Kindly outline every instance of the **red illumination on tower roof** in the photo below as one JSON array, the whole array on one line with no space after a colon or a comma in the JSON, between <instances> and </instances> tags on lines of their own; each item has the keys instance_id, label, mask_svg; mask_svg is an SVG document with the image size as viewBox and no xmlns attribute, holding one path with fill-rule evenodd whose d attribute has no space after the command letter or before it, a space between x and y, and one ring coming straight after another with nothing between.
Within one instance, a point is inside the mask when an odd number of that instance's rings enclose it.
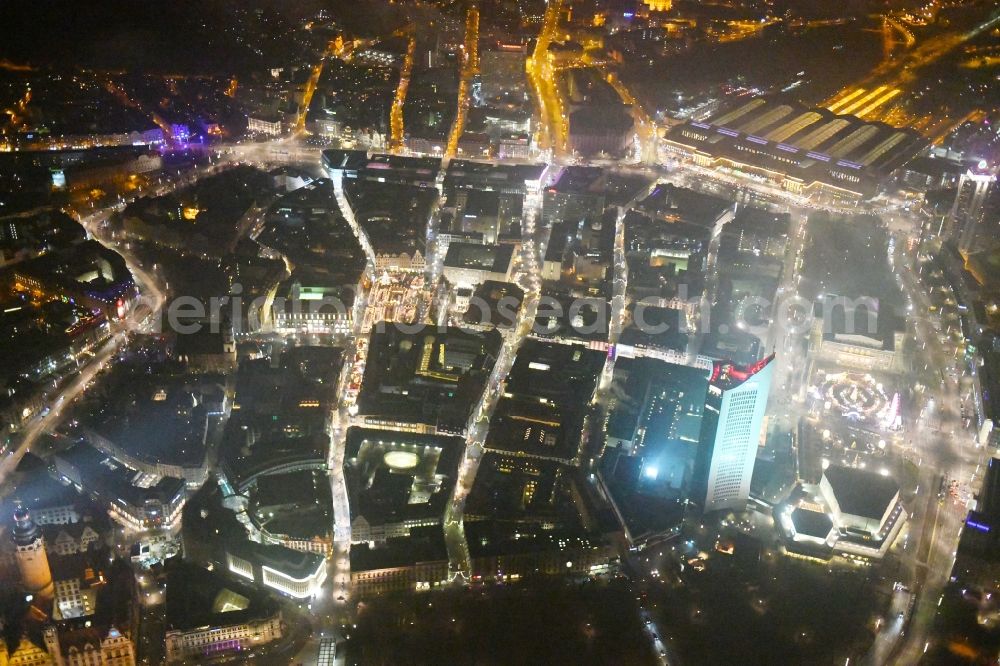
<instances>
[{"instance_id":1,"label":"red illumination on tower roof","mask_svg":"<svg viewBox=\"0 0 1000 666\"><path fill-rule=\"evenodd\" d=\"M775 358L775 354L774 353L748 366L738 365L730 361L717 361L713 363L713 368L709 380L713 384L725 384L724 388L731 388L747 380L759 372Z\"/></svg>"}]
</instances>

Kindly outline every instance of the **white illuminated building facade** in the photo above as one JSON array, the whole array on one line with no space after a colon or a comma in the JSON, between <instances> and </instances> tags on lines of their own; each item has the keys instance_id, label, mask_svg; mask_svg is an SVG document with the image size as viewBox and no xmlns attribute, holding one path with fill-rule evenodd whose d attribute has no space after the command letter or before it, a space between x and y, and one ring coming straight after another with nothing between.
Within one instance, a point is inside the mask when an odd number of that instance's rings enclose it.
<instances>
[{"instance_id":1,"label":"white illuminated building facade","mask_svg":"<svg viewBox=\"0 0 1000 666\"><path fill-rule=\"evenodd\" d=\"M326 567L321 565L316 571L306 573L304 577L296 577L267 566L262 566L262 574L264 585L282 592L296 598L308 598L314 595L319 589L325 577Z\"/></svg>"},{"instance_id":2,"label":"white illuminated building facade","mask_svg":"<svg viewBox=\"0 0 1000 666\"><path fill-rule=\"evenodd\" d=\"M280 639L283 635L281 614L277 614L271 617L253 620L238 624L211 626L185 631L168 631L166 635L167 663L190 663L217 654L226 654L248 649Z\"/></svg>"},{"instance_id":3,"label":"white illuminated building facade","mask_svg":"<svg viewBox=\"0 0 1000 666\"><path fill-rule=\"evenodd\" d=\"M317 595L326 577L327 569L325 558L320 554L297 551L280 545L267 545L249 541L229 550L226 554L226 566L229 572L254 583L297 599L307 599Z\"/></svg>"},{"instance_id":4,"label":"white illuminated building facade","mask_svg":"<svg viewBox=\"0 0 1000 666\"><path fill-rule=\"evenodd\" d=\"M277 117L260 116L256 117L252 116L248 118L248 132L255 134L263 134L275 136L281 134L283 128L281 118Z\"/></svg>"},{"instance_id":5,"label":"white illuminated building facade","mask_svg":"<svg viewBox=\"0 0 1000 666\"><path fill-rule=\"evenodd\" d=\"M353 296L348 296L344 291L320 286L304 286L296 281L291 287L286 298L275 299L272 308L272 315L276 332L283 334L305 333L316 334L347 334L353 329L354 313Z\"/></svg>"},{"instance_id":6,"label":"white illuminated building facade","mask_svg":"<svg viewBox=\"0 0 1000 666\"><path fill-rule=\"evenodd\" d=\"M692 500L701 506L705 512L728 510L742 511L746 509L757 451L760 442L773 368L773 354L746 369L731 363L716 363L712 371L702 421L701 440L695 466Z\"/></svg>"},{"instance_id":7,"label":"white illuminated building facade","mask_svg":"<svg viewBox=\"0 0 1000 666\"><path fill-rule=\"evenodd\" d=\"M786 547L795 552L826 558L836 554L855 559L875 560L884 557L900 533L908 517L902 504L899 486L886 469L875 471L829 464L824 470L820 483L815 485L803 483L797 500L775 509L779 527L786 540Z\"/></svg>"}]
</instances>

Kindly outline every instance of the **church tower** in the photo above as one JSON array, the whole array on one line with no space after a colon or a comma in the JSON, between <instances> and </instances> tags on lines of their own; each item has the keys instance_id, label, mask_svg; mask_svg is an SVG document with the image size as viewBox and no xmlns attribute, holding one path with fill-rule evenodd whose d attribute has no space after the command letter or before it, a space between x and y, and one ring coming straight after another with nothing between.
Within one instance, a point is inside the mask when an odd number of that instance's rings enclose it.
<instances>
[{"instance_id":1,"label":"church tower","mask_svg":"<svg viewBox=\"0 0 1000 666\"><path fill-rule=\"evenodd\" d=\"M41 531L31 518L29 511L18 501L14 511L15 524L11 534L16 548L16 556L24 587L31 594L45 598L53 598L54 588L50 568Z\"/></svg>"}]
</instances>

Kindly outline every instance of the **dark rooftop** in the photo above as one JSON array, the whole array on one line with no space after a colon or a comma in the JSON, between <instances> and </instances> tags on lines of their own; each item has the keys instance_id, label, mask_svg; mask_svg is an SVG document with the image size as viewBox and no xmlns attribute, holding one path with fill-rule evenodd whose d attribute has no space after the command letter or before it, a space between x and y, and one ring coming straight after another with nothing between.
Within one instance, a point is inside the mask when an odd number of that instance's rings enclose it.
<instances>
[{"instance_id":1,"label":"dark rooftop","mask_svg":"<svg viewBox=\"0 0 1000 666\"><path fill-rule=\"evenodd\" d=\"M507 392L523 396L542 397L555 401L564 399L588 402L606 356L581 344L571 345L552 343L529 339L521 347L509 374L506 387Z\"/></svg>"},{"instance_id":2,"label":"dark rooftop","mask_svg":"<svg viewBox=\"0 0 1000 666\"><path fill-rule=\"evenodd\" d=\"M667 183L659 183L651 194L639 203L638 209L660 218L712 227L727 210L734 207L734 203L730 200Z\"/></svg>"},{"instance_id":3,"label":"dark rooftop","mask_svg":"<svg viewBox=\"0 0 1000 666\"><path fill-rule=\"evenodd\" d=\"M229 480L239 487L249 482L254 477L278 466L295 463L302 468L321 467L325 465L329 437L325 428L325 414L340 364L340 349L328 348L334 359L324 354L316 358L316 367L310 360L317 348L306 347L289 350L290 356L309 349L306 355L274 369L268 359L243 361L237 373L233 410L227 425L220 458Z\"/></svg>"},{"instance_id":4,"label":"dark rooftop","mask_svg":"<svg viewBox=\"0 0 1000 666\"><path fill-rule=\"evenodd\" d=\"M524 297L524 292L516 284L487 280L477 286L472 296L472 304L464 317L464 321L469 324L490 324L499 328L509 328L514 325Z\"/></svg>"},{"instance_id":5,"label":"dark rooftop","mask_svg":"<svg viewBox=\"0 0 1000 666\"><path fill-rule=\"evenodd\" d=\"M666 349L684 352L687 348L689 339L687 333L688 329L685 312L677 309L650 306L642 309L640 313L636 313L636 317L642 316L641 327L634 321L621 333L620 343L641 347Z\"/></svg>"},{"instance_id":6,"label":"dark rooftop","mask_svg":"<svg viewBox=\"0 0 1000 666\"><path fill-rule=\"evenodd\" d=\"M135 484L138 473L87 444L80 442L56 455L56 470L65 470L77 476L85 492L97 493L106 501L118 500L134 507L144 507L146 500L156 499L166 505L185 490L185 482L179 478L161 477L153 486L145 487Z\"/></svg>"},{"instance_id":7,"label":"dark rooftop","mask_svg":"<svg viewBox=\"0 0 1000 666\"><path fill-rule=\"evenodd\" d=\"M352 545L350 551L350 566L352 571L364 571L408 566L419 563L447 561L448 557L443 532L439 525L412 528L408 538L391 538L377 545L368 542Z\"/></svg>"},{"instance_id":8,"label":"dark rooftop","mask_svg":"<svg viewBox=\"0 0 1000 666\"><path fill-rule=\"evenodd\" d=\"M324 561L324 557L317 553L299 551L279 544L262 544L248 539L227 544L228 550L250 562L264 566L296 579L304 579L314 574Z\"/></svg>"},{"instance_id":9,"label":"dark rooftop","mask_svg":"<svg viewBox=\"0 0 1000 666\"><path fill-rule=\"evenodd\" d=\"M544 529L537 525L518 523L506 523L488 520L486 521L470 521L465 524L465 532L471 557L475 558L547 551L564 551L591 550L602 546L601 540L588 535L581 531L565 529Z\"/></svg>"},{"instance_id":10,"label":"dark rooftop","mask_svg":"<svg viewBox=\"0 0 1000 666\"><path fill-rule=\"evenodd\" d=\"M168 630L188 631L207 626L224 626L237 625L272 616L278 612L278 605L268 595L248 586L197 566L179 561L175 557L167 563L166 626Z\"/></svg>"},{"instance_id":11,"label":"dark rooftop","mask_svg":"<svg viewBox=\"0 0 1000 666\"><path fill-rule=\"evenodd\" d=\"M549 187L549 191L567 194L591 194L604 195L606 182L603 169L599 167L569 166L564 169L555 184Z\"/></svg>"},{"instance_id":12,"label":"dark rooftop","mask_svg":"<svg viewBox=\"0 0 1000 666\"><path fill-rule=\"evenodd\" d=\"M838 303L838 296L829 294L824 300L816 304L816 314L823 319L823 337L827 340L836 340L846 335L855 336L863 336L879 342L883 350L895 350L895 333L902 328L901 318L877 299L872 299L870 308L865 305L847 307L844 303Z\"/></svg>"},{"instance_id":13,"label":"dark rooftop","mask_svg":"<svg viewBox=\"0 0 1000 666\"><path fill-rule=\"evenodd\" d=\"M423 251L426 239L427 225L438 200L437 192L403 183L364 181L350 181L345 188L347 197L359 224L365 231L376 253L391 253Z\"/></svg>"},{"instance_id":14,"label":"dark rooftop","mask_svg":"<svg viewBox=\"0 0 1000 666\"><path fill-rule=\"evenodd\" d=\"M460 438L358 428L350 428L347 437L344 466L352 517L362 516L372 525L415 519L440 519L457 478L460 459L464 446Z\"/></svg>"},{"instance_id":15,"label":"dark rooftop","mask_svg":"<svg viewBox=\"0 0 1000 666\"><path fill-rule=\"evenodd\" d=\"M852 468L832 465L824 471L824 476L828 481L840 507L842 513L873 519L881 519L889 505L899 492L899 487L894 479L874 472Z\"/></svg>"},{"instance_id":16,"label":"dark rooftop","mask_svg":"<svg viewBox=\"0 0 1000 666\"><path fill-rule=\"evenodd\" d=\"M393 326L387 326L384 331L373 329L358 406L361 414L433 424L456 433L463 428L473 404L487 379L501 345L500 334L495 330L479 333L449 327L444 332L427 330L421 333L406 333Z\"/></svg>"},{"instance_id":17,"label":"dark rooftop","mask_svg":"<svg viewBox=\"0 0 1000 666\"><path fill-rule=\"evenodd\" d=\"M585 298L577 298L563 289L545 287L543 291L543 299L554 299L547 302L543 300L537 310L534 325L536 334L540 337L552 337L556 336L587 341L607 341L609 333L609 317L602 313L608 313L610 306L607 298L594 296Z\"/></svg>"},{"instance_id":18,"label":"dark rooftop","mask_svg":"<svg viewBox=\"0 0 1000 666\"><path fill-rule=\"evenodd\" d=\"M833 527L833 523L829 516L825 513L820 511L816 511L802 507L798 507L793 510L791 519L797 533L821 539L825 539L829 534Z\"/></svg>"},{"instance_id":19,"label":"dark rooftop","mask_svg":"<svg viewBox=\"0 0 1000 666\"><path fill-rule=\"evenodd\" d=\"M83 424L109 440L130 455L148 464L167 463L196 468L202 464L206 450L206 421L210 412L221 412L224 401L224 380L221 375L195 378L181 375L171 375L164 371L158 373L130 372L120 365L113 370L109 378L104 408L82 420ZM205 353L189 350L188 354Z\"/></svg>"},{"instance_id":20,"label":"dark rooftop","mask_svg":"<svg viewBox=\"0 0 1000 666\"><path fill-rule=\"evenodd\" d=\"M572 469L556 461L487 451L482 457L473 487L468 496L465 514L466 520L481 519L487 520L504 519L575 525L579 520L578 511L571 498Z\"/></svg>"},{"instance_id":21,"label":"dark rooftop","mask_svg":"<svg viewBox=\"0 0 1000 666\"><path fill-rule=\"evenodd\" d=\"M444 262L445 267L470 269L500 273L506 273L512 259L514 247L510 245L488 245L469 243L454 242L449 245Z\"/></svg>"},{"instance_id":22,"label":"dark rooftop","mask_svg":"<svg viewBox=\"0 0 1000 666\"><path fill-rule=\"evenodd\" d=\"M987 517L991 522L1000 523L1000 458L990 457L983 479L982 486L977 499L977 511Z\"/></svg>"},{"instance_id":23,"label":"dark rooftop","mask_svg":"<svg viewBox=\"0 0 1000 666\"><path fill-rule=\"evenodd\" d=\"M360 150L351 150L329 149L322 152L322 160L324 165L332 169L357 170L365 166L368 162L368 156L366 151Z\"/></svg>"},{"instance_id":24,"label":"dark rooftop","mask_svg":"<svg viewBox=\"0 0 1000 666\"><path fill-rule=\"evenodd\" d=\"M487 446L493 450L516 451L559 460L569 460L576 456L584 417L606 357L604 353L579 345L569 345L527 340L523 345L507 377L504 395L499 401L487 439Z\"/></svg>"},{"instance_id":25,"label":"dark rooftop","mask_svg":"<svg viewBox=\"0 0 1000 666\"><path fill-rule=\"evenodd\" d=\"M362 177L371 180L377 179L386 182L410 183L410 184L427 186L434 183L440 171L442 160L438 158L378 154L370 157L367 163L361 170Z\"/></svg>"},{"instance_id":26,"label":"dark rooftop","mask_svg":"<svg viewBox=\"0 0 1000 666\"><path fill-rule=\"evenodd\" d=\"M509 188L523 188L526 181L538 181L545 172L547 165L543 164L495 164L483 162L475 162L467 160L451 160L446 171L444 182L445 188L464 187L494 187L498 189Z\"/></svg>"}]
</instances>

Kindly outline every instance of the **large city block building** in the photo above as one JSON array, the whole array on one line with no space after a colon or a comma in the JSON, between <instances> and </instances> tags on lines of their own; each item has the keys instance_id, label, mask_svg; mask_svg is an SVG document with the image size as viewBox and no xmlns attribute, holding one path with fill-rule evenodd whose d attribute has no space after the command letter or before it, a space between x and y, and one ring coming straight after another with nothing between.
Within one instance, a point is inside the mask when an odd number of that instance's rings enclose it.
<instances>
[{"instance_id":1,"label":"large city block building","mask_svg":"<svg viewBox=\"0 0 1000 666\"><path fill-rule=\"evenodd\" d=\"M825 109L811 109L762 97L758 97L731 108L721 110L703 121L690 120L669 130L664 143L668 148L689 158L698 165L729 170L763 180L790 192L809 196L818 195L857 200L871 198L878 192L883 181L926 147L926 142L916 131L863 121L854 115L838 115Z\"/></svg>"},{"instance_id":2,"label":"large city block building","mask_svg":"<svg viewBox=\"0 0 1000 666\"><path fill-rule=\"evenodd\" d=\"M226 563L228 571L255 583L260 587L276 591L295 599L309 599L318 593L327 573L326 559L317 553L298 551L278 544L262 544L248 540L231 542L226 548Z\"/></svg>"},{"instance_id":3,"label":"large city block building","mask_svg":"<svg viewBox=\"0 0 1000 666\"><path fill-rule=\"evenodd\" d=\"M271 314L275 330L283 334L305 333L312 334L346 334L352 330L354 320L355 300L355 290L353 285L348 286L317 284L303 285L301 281L294 279L279 286L279 296L273 301Z\"/></svg>"},{"instance_id":4,"label":"large city block building","mask_svg":"<svg viewBox=\"0 0 1000 666\"><path fill-rule=\"evenodd\" d=\"M372 542L376 543L409 536L414 529L442 525L447 502L456 483L462 446L458 438L389 431L353 428L348 432L344 468L344 476L349 496L351 537L352 543Z\"/></svg>"},{"instance_id":5,"label":"large city block building","mask_svg":"<svg viewBox=\"0 0 1000 666\"><path fill-rule=\"evenodd\" d=\"M870 470L830 464L823 472L819 484L803 484L792 492L789 501L775 509L775 518L790 551L827 559L835 554L871 561L884 557L900 532L908 516L901 502L899 485L890 475Z\"/></svg>"},{"instance_id":6,"label":"large city block building","mask_svg":"<svg viewBox=\"0 0 1000 666\"><path fill-rule=\"evenodd\" d=\"M53 457L52 472L55 477L73 485L79 492L87 494L106 507L111 517L127 528L139 531L151 528L173 528L179 520L187 495L185 480L172 477L161 477L133 469L123 462L84 442L80 442Z\"/></svg>"},{"instance_id":7,"label":"large city block building","mask_svg":"<svg viewBox=\"0 0 1000 666\"><path fill-rule=\"evenodd\" d=\"M482 96L488 99L498 97L506 93L519 92L524 90L527 83L525 69L525 60L527 53L526 43L507 43L499 42L482 49L480 56L480 65L482 82L481 91Z\"/></svg>"},{"instance_id":8,"label":"large city block building","mask_svg":"<svg viewBox=\"0 0 1000 666\"><path fill-rule=\"evenodd\" d=\"M357 404L359 414L367 426L395 430L455 435L465 431L469 418L499 353L502 342L500 333L495 330L483 332L462 330L455 327L411 333L389 325L381 331L376 326L372 331L362 387Z\"/></svg>"},{"instance_id":9,"label":"large city block building","mask_svg":"<svg viewBox=\"0 0 1000 666\"><path fill-rule=\"evenodd\" d=\"M600 167L568 166L554 174L554 183L543 190L542 221L550 225L563 220L578 221L600 217L605 210L607 177Z\"/></svg>"},{"instance_id":10,"label":"large city block building","mask_svg":"<svg viewBox=\"0 0 1000 666\"><path fill-rule=\"evenodd\" d=\"M495 191L506 194L537 195L551 167L545 164L494 164L455 159L450 161L444 175L443 186L446 191L461 190Z\"/></svg>"},{"instance_id":11,"label":"large city block building","mask_svg":"<svg viewBox=\"0 0 1000 666\"><path fill-rule=\"evenodd\" d=\"M453 243L449 245L444 261L444 276L453 285L472 288L488 280L499 282L510 282L513 267L514 249L512 245L486 245L470 243Z\"/></svg>"},{"instance_id":12,"label":"large city block building","mask_svg":"<svg viewBox=\"0 0 1000 666\"><path fill-rule=\"evenodd\" d=\"M469 522L465 526L471 560L472 581L494 582L515 581L530 576L549 575L593 576L612 573L618 569L618 552L615 544L597 535L566 529L545 529L537 525L508 523L487 520Z\"/></svg>"},{"instance_id":13,"label":"large city block building","mask_svg":"<svg viewBox=\"0 0 1000 666\"><path fill-rule=\"evenodd\" d=\"M877 299L858 299L857 303L833 294L828 294L816 304L810 340L811 349L819 359L845 367L868 371L875 370L898 372L904 368L903 342L905 333L901 320L888 307L880 308Z\"/></svg>"},{"instance_id":14,"label":"large city block building","mask_svg":"<svg viewBox=\"0 0 1000 666\"><path fill-rule=\"evenodd\" d=\"M33 259L19 263L13 270L10 280L12 291L38 301L58 299L103 313L109 320L121 319L131 307L138 294L138 290L123 258L95 241L87 241L61 251L45 254Z\"/></svg>"},{"instance_id":15,"label":"large city block building","mask_svg":"<svg viewBox=\"0 0 1000 666\"><path fill-rule=\"evenodd\" d=\"M173 562L167 575L166 626L165 636L167 664L179 664L214 659L236 658L242 653L281 639L287 633L280 606L271 598L246 585L241 584L195 566Z\"/></svg>"},{"instance_id":16,"label":"large city block building","mask_svg":"<svg viewBox=\"0 0 1000 666\"><path fill-rule=\"evenodd\" d=\"M362 597L372 596L392 592L408 592L428 590L447 584L449 577L447 549L441 527L436 524L412 528L407 536L396 536L377 542L368 542L353 544L350 551L352 593Z\"/></svg>"},{"instance_id":17,"label":"large city block building","mask_svg":"<svg viewBox=\"0 0 1000 666\"><path fill-rule=\"evenodd\" d=\"M293 549L279 543L266 543L250 540L250 532L256 529L252 523L244 525L229 506L242 506L242 499L231 495L223 499L223 490L214 479L210 479L198 492L185 512L182 527L186 561L227 576L231 579L256 590L274 592L295 599L303 600L312 598L318 593L327 575L327 559L320 553Z\"/></svg>"}]
</instances>

